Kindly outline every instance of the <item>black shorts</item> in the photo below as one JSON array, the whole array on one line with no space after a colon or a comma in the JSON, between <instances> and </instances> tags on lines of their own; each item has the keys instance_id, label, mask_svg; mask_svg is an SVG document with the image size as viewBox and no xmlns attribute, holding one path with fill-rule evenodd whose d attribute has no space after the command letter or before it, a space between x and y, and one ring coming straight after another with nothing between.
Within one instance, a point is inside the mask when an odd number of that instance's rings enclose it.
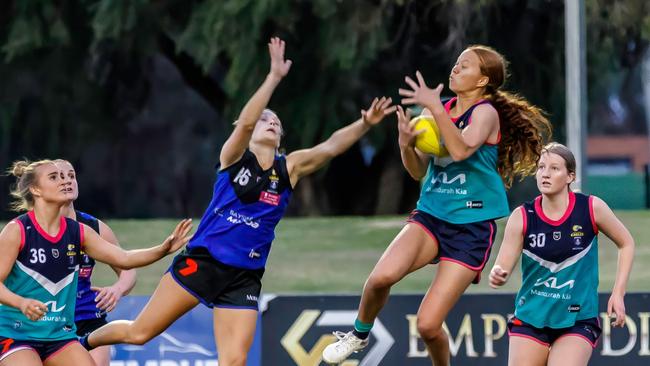
<instances>
[{"instance_id":1,"label":"black shorts","mask_svg":"<svg viewBox=\"0 0 650 366\"><path fill-rule=\"evenodd\" d=\"M243 269L224 264L213 258L206 248L202 248L186 249L175 257L168 271L178 283L202 303L209 307L253 309L258 311L258 300L261 290L261 280L264 272L263 268L255 270Z\"/></svg>"},{"instance_id":2,"label":"black shorts","mask_svg":"<svg viewBox=\"0 0 650 366\"><path fill-rule=\"evenodd\" d=\"M549 347L558 339L565 336L576 336L584 339L594 348L595 348L602 332L598 318L591 318L577 321L573 326L564 328L551 328L547 327L541 328L537 328L514 317L508 320L508 332L509 336L517 336L527 338L545 346Z\"/></svg>"},{"instance_id":3,"label":"black shorts","mask_svg":"<svg viewBox=\"0 0 650 366\"><path fill-rule=\"evenodd\" d=\"M21 350L30 349L36 352L43 362L69 345L78 342L76 338L56 341L49 341L17 340L0 336L0 361L1 361L13 353Z\"/></svg>"},{"instance_id":4,"label":"black shorts","mask_svg":"<svg viewBox=\"0 0 650 366\"><path fill-rule=\"evenodd\" d=\"M107 324L106 315L101 316L103 317L97 318L88 319L80 320L75 322L77 330L77 336L82 337L87 335L106 324Z\"/></svg>"},{"instance_id":5,"label":"black shorts","mask_svg":"<svg viewBox=\"0 0 650 366\"><path fill-rule=\"evenodd\" d=\"M406 222L416 224L422 228L432 237L438 242L438 253L436 258L434 258L433 263L437 263L440 261L449 261L457 263L477 272L476 276L472 283L479 283L482 271L489 258L491 250L496 234L496 225L494 220L488 220L479 222L463 224L455 224L444 221L422 211L414 210Z\"/></svg>"}]
</instances>

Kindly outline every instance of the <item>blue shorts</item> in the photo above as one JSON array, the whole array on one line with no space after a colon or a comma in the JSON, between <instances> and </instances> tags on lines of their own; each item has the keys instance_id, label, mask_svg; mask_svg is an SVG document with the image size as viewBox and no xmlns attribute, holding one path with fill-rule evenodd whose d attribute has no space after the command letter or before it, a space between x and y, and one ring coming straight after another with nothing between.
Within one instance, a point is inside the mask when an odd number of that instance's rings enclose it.
<instances>
[{"instance_id":1,"label":"blue shorts","mask_svg":"<svg viewBox=\"0 0 650 366\"><path fill-rule=\"evenodd\" d=\"M591 318L577 321L573 326L565 328L551 328L547 327L541 328L537 328L513 316L508 322L508 333L510 337L515 336L527 338L545 346L549 347L558 339L565 336L576 336L585 339L594 349L602 332L598 318Z\"/></svg>"},{"instance_id":2,"label":"blue shorts","mask_svg":"<svg viewBox=\"0 0 650 366\"><path fill-rule=\"evenodd\" d=\"M437 241L438 245L438 254L432 263L437 263L440 261L449 261L457 263L477 272L476 276L472 283L478 284L480 280L481 273L489 257L496 234L496 225L494 220L488 220L479 222L463 224L455 224L444 221L422 211L414 210L406 222L416 224L426 231L429 235Z\"/></svg>"},{"instance_id":3,"label":"blue shorts","mask_svg":"<svg viewBox=\"0 0 650 366\"><path fill-rule=\"evenodd\" d=\"M108 323L106 319L106 313L104 315L98 318L84 319L75 321L77 331L76 333L78 337L82 337L87 335Z\"/></svg>"},{"instance_id":4,"label":"blue shorts","mask_svg":"<svg viewBox=\"0 0 650 366\"><path fill-rule=\"evenodd\" d=\"M17 340L0 336L0 362L8 356L20 350L30 349L37 353L43 362L60 351L69 345L78 342L76 338L72 339L53 341Z\"/></svg>"}]
</instances>

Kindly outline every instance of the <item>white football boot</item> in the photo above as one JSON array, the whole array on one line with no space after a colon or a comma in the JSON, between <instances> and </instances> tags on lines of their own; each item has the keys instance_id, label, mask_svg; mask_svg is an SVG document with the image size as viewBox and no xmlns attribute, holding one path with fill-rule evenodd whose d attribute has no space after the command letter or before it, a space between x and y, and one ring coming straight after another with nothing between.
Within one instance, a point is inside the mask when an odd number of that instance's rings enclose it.
<instances>
[{"instance_id":1,"label":"white football boot","mask_svg":"<svg viewBox=\"0 0 650 366\"><path fill-rule=\"evenodd\" d=\"M338 331L333 333L338 339L338 341L327 346L322 353L323 361L329 364L339 364L347 359L353 353L360 351L368 345L369 341L368 339L360 339L355 336L352 331L345 333Z\"/></svg>"}]
</instances>

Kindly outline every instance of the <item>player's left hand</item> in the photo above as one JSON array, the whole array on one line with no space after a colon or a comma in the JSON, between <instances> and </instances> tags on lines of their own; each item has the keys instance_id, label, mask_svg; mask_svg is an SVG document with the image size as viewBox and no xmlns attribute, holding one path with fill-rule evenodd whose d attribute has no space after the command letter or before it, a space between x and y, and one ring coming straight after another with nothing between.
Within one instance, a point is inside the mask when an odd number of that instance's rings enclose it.
<instances>
[{"instance_id":1,"label":"player's left hand","mask_svg":"<svg viewBox=\"0 0 650 366\"><path fill-rule=\"evenodd\" d=\"M440 84L434 89L429 88L426 84L421 73L418 70L416 73L417 83L407 75L405 78L405 82L412 88L412 90L399 88L399 94L407 98L402 99L401 103L407 105L416 104L425 107L433 106L434 107L442 106L440 95L443 88L443 83ZM429 108L432 110L436 108Z\"/></svg>"},{"instance_id":2,"label":"player's left hand","mask_svg":"<svg viewBox=\"0 0 650 366\"><path fill-rule=\"evenodd\" d=\"M108 287L91 287L91 290L96 292L95 300L97 308L103 311L108 312L112 311L116 306L122 296L122 292L114 286L110 286Z\"/></svg>"},{"instance_id":3,"label":"player's left hand","mask_svg":"<svg viewBox=\"0 0 650 366\"><path fill-rule=\"evenodd\" d=\"M170 236L166 238L162 245L164 250L167 255L176 251L185 245L191 238L189 234L193 227L191 219L184 219L179 222L174 230Z\"/></svg>"},{"instance_id":4,"label":"player's left hand","mask_svg":"<svg viewBox=\"0 0 650 366\"><path fill-rule=\"evenodd\" d=\"M615 319L610 322L613 327L624 327L625 325L626 314L623 295L612 294L609 299L607 308L607 312L610 319L612 319L615 314Z\"/></svg>"},{"instance_id":5,"label":"player's left hand","mask_svg":"<svg viewBox=\"0 0 650 366\"><path fill-rule=\"evenodd\" d=\"M369 109L367 110L362 110L361 113L362 118L365 123L371 126L375 125L382 121L385 116L392 113L396 111L396 106L391 106L392 100L391 98L382 97L381 99L375 98L374 99Z\"/></svg>"},{"instance_id":6,"label":"player's left hand","mask_svg":"<svg viewBox=\"0 0 650 366\"><path fill-rule=\"evenodd\" d=\"M507 282L509 274L508 272L502 269L503 268L496 263L490 272L489 277L489 284L492 288L496 289L502 286Z\"/></svg>"}]
</instances>

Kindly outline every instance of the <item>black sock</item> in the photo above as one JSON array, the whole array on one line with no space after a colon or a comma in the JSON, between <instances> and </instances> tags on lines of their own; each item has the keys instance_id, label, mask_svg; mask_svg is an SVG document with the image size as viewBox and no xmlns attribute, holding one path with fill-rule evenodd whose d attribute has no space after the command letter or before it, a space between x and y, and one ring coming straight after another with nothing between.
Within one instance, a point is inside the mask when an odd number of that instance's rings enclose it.
<instances>
[{"instance_id":1,"label":"black sock","mask_svg":"<svg viewBox=\"0 0 650 366\"><path fill-rule=\"evenodd\" d=\"M355 329L354 328L353 333L357 338L364 340L368 338L370 332L360 332Z\"/></svg>"}]
</instances>

